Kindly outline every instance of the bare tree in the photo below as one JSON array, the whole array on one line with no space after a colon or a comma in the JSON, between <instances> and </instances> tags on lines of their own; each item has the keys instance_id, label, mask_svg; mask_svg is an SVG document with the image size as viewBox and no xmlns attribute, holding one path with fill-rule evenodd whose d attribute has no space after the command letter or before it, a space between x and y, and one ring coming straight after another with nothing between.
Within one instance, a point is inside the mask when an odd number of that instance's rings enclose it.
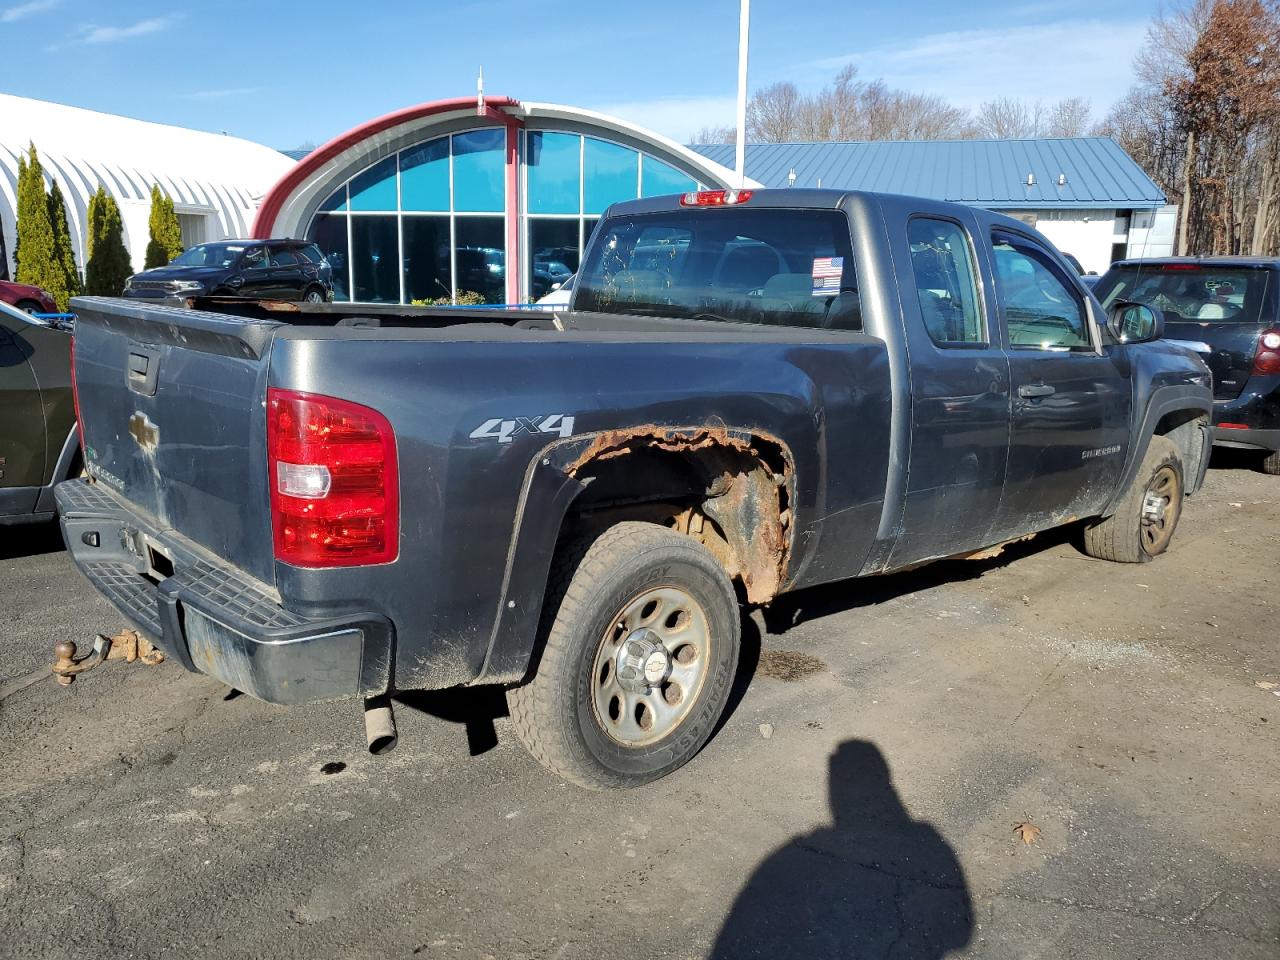
<instances>
[{"instance_id":1,"label":"bare tree","mask_svg":"<svg viewBox=\"0 0 1280 960\"><path fill-rule=\"evenodd\" d=\"M1034 137L1038 135L1041 122L1041 109L1039 102L1030 108L1026 102L1008 97L1002 97L982 103L976 113L975 122L978 133L983 137L1001 139Z\"/></svg>"},{"instance_id":2,"label":"bare tree","mask_svg":"<svg viewBox=\"0 0 1280 960\"><path fill-rule=\"evenodd\" d=\"M778 83L755 93L747 105L747 134L751 140L760 142L958 138L969 135L972 129L967 112L950 104L940 97L892 89L879 80L869 83L858 81L855 67L848 65L838 73L831 84L814 94L804 95L792 83Z\"/></svg>"},{"instance_id":3,"label":"bare tree","mask_svg":"<svg viewBox=\"0 0 1280 960\"><path fill-rule=\"evenodd\" d=\"M795 84L781 81L754 93L747 104L746 131L749 139L756 142L773 143L786 142L797 139L798 121L804 99Z\"/></svg>"},{"instance_id":4,"label":"bare tree","mask_svg":"<svg viewBox=\"0 0 1280 960\"><path fill-rule=\"evenodd\" d=\"M1042 135L1048 137L1077 137L1085 135L1091 121L1091 105L1087 99L1080 97L1071 97L1059 101L1048 108L1043 127Z\"/></svg>"},{"instance_id":5,"label":"bare tree","mask_svg":"<svg viewBox=\"0 0 1280 960\"><path fill-rule=\"evenodd\" d=\"M734 143L736 139L736 130L733 126L723 125L703 126L694 134L691 143L696 144L719 144Z\"/></svg>"},{"instance_id":6,"label":"bare tree","mask_svg":"<svg viewBox=\"0 0 1280 960\"><path fill-rule=\"evenodd\" d=\"M1255 0L1219 0L1211 7L1207 22L1187 56L1185 70L1166 81L1165 90L1185 136L1183 171L1183 218L1180 234L1183 249L1222 254L1245 252L1253 247L1258 206L1263 192L1252 175L1266 165L1260 145L1268 146L1280 121L1280 14L1274 5Z\"/></svg>"}]
</instances>

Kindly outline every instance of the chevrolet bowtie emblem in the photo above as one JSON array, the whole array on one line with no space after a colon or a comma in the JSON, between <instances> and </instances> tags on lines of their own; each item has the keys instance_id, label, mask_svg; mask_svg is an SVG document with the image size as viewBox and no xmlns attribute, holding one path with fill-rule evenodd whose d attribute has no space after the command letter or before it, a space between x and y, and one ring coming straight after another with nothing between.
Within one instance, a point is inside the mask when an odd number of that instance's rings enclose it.
<instances>
[{"instance_id":1,"label":"chevrolet bowtie emblem","mask_svg":"<svg viewBox=\"0 0 1280 960\"><path fill-rule=\"evenodd\" d=\"M135 412L129 422L129 432L144 450L154 450L158 444L159 436L159 430L157 425L150 421L148 416L141 412Z\"/></svg>"}]
</instances>

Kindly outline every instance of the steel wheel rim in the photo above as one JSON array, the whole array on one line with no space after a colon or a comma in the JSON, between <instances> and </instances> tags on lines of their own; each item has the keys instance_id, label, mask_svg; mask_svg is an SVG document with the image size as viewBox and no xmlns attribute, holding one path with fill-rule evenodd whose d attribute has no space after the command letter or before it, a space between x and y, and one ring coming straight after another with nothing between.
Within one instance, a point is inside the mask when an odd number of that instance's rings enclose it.
<instances>
[{"instance_id":1,"label":"steel wheel rim","mask_svg":"<svg viewBox=\"0 0 1280 960\"><path fill-rule=\"evenodd\" d=\"M1181 499L1180 481L1177 472L1167 464L1155 472L1144 493L1140 530L1141 543L1147 555L1154 555L1166 547L1172 536L1180 509Z\"/></svg>"},{"instance_id":2,"label":"steel wheel rim","mask_svg":"<svg viewBox=\"0 0 1280 960\"><path fill-rule=\"evenodd\" d=\"M608 737L626 748L638 748L657 743L676 731L692 711L705 683L711 658L711 640L707 617L700 604L686 591L677 587L665 586L644 591L623 605L598 645L590 678L591 701L594 718ZM640 646L650 651L645 665L657 672L659 647L665 656L662 679L654 682L627 679L619 667L630 641L630 649Z\"/></svg>"}]
</instances>

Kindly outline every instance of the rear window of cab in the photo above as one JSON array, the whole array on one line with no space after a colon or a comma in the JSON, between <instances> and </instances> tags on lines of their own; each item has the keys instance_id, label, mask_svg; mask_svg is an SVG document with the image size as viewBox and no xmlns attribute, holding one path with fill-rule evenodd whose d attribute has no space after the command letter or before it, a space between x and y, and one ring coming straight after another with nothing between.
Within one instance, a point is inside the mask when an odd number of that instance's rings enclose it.
<instances>
[{"instance_id":1,"label":"rear window of cab","mask_svg":"<svg viewBox=\"0 0 1280 960\"><path fill-rule=\"evenodd\" d=\"M604 222L579 275L574 308L583 311L859 331L862 323L856 271L847 217L837 210L741 209L696 209L618 216Z\"/></svg>"}]
</instances>

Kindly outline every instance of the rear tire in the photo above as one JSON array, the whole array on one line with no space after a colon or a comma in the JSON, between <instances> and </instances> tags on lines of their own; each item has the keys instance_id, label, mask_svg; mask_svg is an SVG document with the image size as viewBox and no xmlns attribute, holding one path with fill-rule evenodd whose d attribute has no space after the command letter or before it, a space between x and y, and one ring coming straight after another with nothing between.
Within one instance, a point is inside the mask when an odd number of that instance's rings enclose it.
<instances>
[{"instance_id":1,"label":"rear tire","mask_svg":"<svg viewBox=\"0 0 1280 960\"><path fill-rule=\"evenodd\" d=\"M701 543L656 524L629 521L617 524L595 539L576 542L560 553L552 572L544 609L545 644L531 680L507 695L516 733L536 759L567 780L594 790L633 787L664 777L694 757L711 736L725 708L739 661L740 621L736 595L721 566Z\"/></svg>"},{"instance_id":2,"label":"rear tire","mask_svg":"<svg viewBox=\"0 0 1280 960\"><path fill-rule=\"evenodd\" d=\"M325 294L320 288L313 287L306 290L303 297L303 302L317 304L326 302Z\"/></svg>"},{"instance_id":3,"label":"rear tire","mask_svg":"<svg viewBox=\"0 0 1280 960\"><path fill-rule=\"evenodd\" d=\"M1133 480L1116 510L1110 517L1093 523L1084 529L1084 550L1089 556L1118 562L1147 562L1168 548L1181 514L1185 487L1182 461L1176 444L1167 437L1154 436Z\"/></svg>"},{"instance_id":4,"label":"rear tire","mask_svg":"<svg viewBox=\"0 0 1280 960\"><path fill-rule=\"evenodd\" d=\"M1280 475L1280 451L1273 451L1263 457L1260 464L1262 472L1271 475Z\"/></svg>"},{"instance_id":5,"label":"rear tire","mask_svg":"<svg viewBox=\"0 0 1280 960\"><path fill-rule=\"evenodd\" d=\"M22 300L15 303L16 308L28 314L34 314L43 312L43 308L38 302L31 300Z\"/></svg>"}]
</instances>

